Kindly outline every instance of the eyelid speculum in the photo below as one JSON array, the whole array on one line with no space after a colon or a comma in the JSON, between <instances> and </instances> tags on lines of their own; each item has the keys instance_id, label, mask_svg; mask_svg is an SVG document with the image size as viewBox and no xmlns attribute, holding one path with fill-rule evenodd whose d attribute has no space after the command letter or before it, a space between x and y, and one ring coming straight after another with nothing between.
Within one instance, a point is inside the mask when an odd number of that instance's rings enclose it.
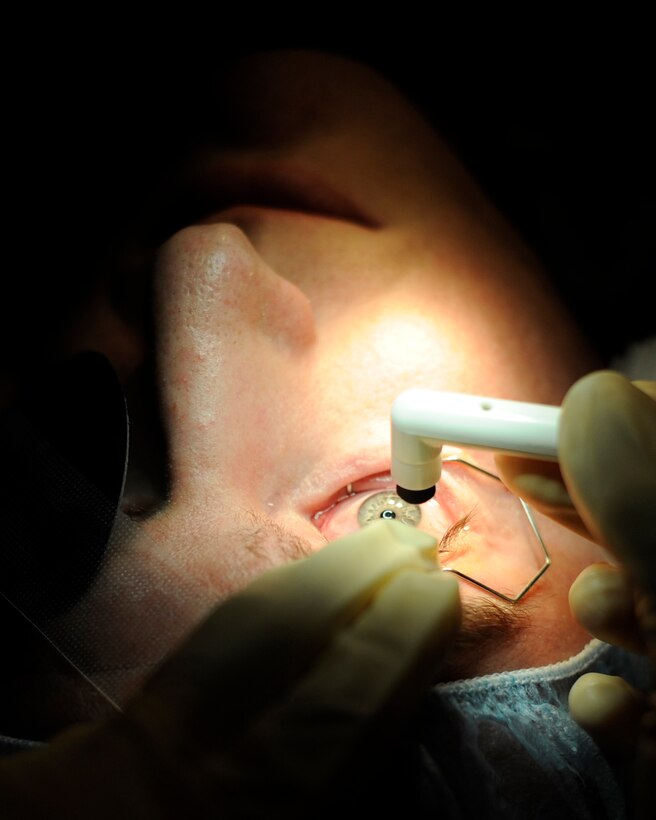
<instances>
[{"instance_id":1,"label":"eyelid speculum","mask_svg":"<svg viewBox=\"0 0 656 820\"><path fill-rule=\"evenodd\" d=\"M379 519L388 520L395 519L405 524L416 527L420 523L422 515L420 507L405 501L396 493L392 490L385 490L370 496L360 505L358 512L358 525L363 527Z\"/></svg>"}]
</instances>

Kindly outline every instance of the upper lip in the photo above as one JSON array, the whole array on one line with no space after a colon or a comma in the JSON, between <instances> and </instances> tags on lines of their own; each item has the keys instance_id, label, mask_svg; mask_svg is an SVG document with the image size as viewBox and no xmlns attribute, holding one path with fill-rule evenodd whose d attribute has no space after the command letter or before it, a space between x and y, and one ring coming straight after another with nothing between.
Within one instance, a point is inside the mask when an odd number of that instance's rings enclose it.
<instances>
[{"instance_id":1,"label":"upper lip","mask_svg":"<svg viewBox=\"0 0 656 820\"><path fill-rule=\"evenodd\" d=\"M311 167L301 162L283 159L260 159L248 157L231 157L219 154L200 159L173 184L160 200L156 223L153 227L154 239L160 241L187 225L210 221L213 216L230 207L241 205L249 205L294 211L343 220L371 230L381 225L349 195L336 189Z\"/></svg>"}]
</instances>

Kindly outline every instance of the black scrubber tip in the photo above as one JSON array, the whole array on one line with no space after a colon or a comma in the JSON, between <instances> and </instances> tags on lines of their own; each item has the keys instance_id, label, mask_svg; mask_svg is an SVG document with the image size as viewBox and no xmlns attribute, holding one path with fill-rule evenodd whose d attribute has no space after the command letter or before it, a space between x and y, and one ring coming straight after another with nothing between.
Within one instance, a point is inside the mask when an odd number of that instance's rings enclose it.
<instances>
[{"instance_id":1,"label":"black scrubber tip","mask_svg":"<svg viewBox=\"0 0 656 820\"><path fill-rule=\"evenodd\" d=\"M402 500L415 505L424 503L431 499L435 494L436 488L434 485L422 490L410 490L397 485L396 490L397 493Z\"/></svg>"}]
</instances>

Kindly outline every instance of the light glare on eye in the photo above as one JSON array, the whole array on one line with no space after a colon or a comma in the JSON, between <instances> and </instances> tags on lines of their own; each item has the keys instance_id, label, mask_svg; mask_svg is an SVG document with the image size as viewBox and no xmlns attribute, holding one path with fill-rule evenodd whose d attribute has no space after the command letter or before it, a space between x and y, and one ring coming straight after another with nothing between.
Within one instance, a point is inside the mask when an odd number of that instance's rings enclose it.
<instances>
[{"instance_id":1,"label":"light glare on eye","mask_svg":"<svg viewBox=\"0 0 656 820\"><path fill-rule=\"evenodd\" d=\"M422 515L419 506L407 503L392 491L382 491L367 498L361 505L358 511L358 522L361 527L380 519L397 520L405 524L416 527L421 520Z\"/></svg>"}]
</instances>

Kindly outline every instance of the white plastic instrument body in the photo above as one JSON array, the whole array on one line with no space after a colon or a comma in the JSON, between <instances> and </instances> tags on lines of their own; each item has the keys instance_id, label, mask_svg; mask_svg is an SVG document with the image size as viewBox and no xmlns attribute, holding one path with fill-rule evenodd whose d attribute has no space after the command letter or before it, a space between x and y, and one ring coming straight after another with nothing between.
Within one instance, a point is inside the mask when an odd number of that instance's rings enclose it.
<instances>
[{"instance_id":1,"label":"white plastic instrument body","mask_svg":"<svg viewBox=\"0 0 656 820\"><path fill-rule=\"evenodd\" d=\"M464 394L418 389L410 389L399 395L392 406L391 475L398 486L413 491L425 490L438 482L441 472L441 450L444 443L551 460L557 460L557 443L560 407Z\"/></svg>"}]
</instances>

